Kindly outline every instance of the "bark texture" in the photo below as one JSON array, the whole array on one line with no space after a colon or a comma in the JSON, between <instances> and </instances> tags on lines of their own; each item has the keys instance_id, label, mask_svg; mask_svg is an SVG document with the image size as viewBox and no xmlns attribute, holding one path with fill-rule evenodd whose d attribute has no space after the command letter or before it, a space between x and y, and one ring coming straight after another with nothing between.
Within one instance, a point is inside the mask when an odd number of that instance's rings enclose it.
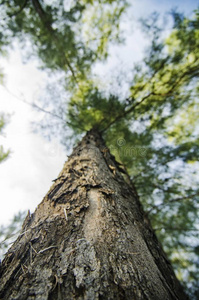
<instances>
[{"instance_id":1,"label":"bark texture","mask_svg":"<svg viewBox=\"0 0 199 300\"><path fill-rule=\"evenodd\" d=\"M118 165L110 154L99 134L92 130L83 139L74 150L48 193L32 215L28 215L24 223L21 234L10 249L2 263L0 271L0 299L22 300L27 299L47 300L58 299L134 299L138 300L151 299L164 300L177 299L182 300L187 298L175 276L171 266L158 242L149 222L146 220L135 189L124 180Z\"/></svg>"}]
</instances>

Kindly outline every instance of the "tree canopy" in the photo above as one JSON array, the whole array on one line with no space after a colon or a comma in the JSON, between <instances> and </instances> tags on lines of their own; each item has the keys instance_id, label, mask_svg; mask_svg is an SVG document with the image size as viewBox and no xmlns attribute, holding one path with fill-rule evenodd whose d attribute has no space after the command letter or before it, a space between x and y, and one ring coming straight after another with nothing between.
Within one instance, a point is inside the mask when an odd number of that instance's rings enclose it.
<instances>
[{"instance_id":1,"label":"tree canopy","mask_svg":"<svg viewBox=\"0 0 199 300\"><path fill-rule=\"evenodd\" d=\"M120 28L122 19L128 9L129 3L124 0L108 0L98 1L92 0L71 1L69 5L64 1L15 0L11 1L2 1L0 6L2 13L0 36L0 46L2 54L9 50L14 41L19 41L26 58L35 56L39 58L41 67L55 74L62 74L62 88L61 92L67 95L66 100L58 104L53 93L53 101L56 114L61 120L64 130L69 127L76 136L94 127L102 133L110 149L120 163L127 169L130 179L134 182L144 208L176 271L178 278L183 281L193 300L198 297L198 285L199 279L198 266L199 262L198 257L199 247L198 240L198 200L199 196L198 181L198 162L199 145L197 120L199 107L198 96L199 88L198 84L199 70L199 9L194 11L192 18L188 18L176 11L172 11L173 27L166 38L159 23L158 15L154 14L147 19L142 21L142 26L150 41L150 45L147 49L144 60L132 66L131 79L127 81L128 89L128 96L123 98L120 89L108 91L103 80L95 74L94 68L99 61L103 62L108 58L110 44L123 42Z\"/></svg>"}]
</instances>

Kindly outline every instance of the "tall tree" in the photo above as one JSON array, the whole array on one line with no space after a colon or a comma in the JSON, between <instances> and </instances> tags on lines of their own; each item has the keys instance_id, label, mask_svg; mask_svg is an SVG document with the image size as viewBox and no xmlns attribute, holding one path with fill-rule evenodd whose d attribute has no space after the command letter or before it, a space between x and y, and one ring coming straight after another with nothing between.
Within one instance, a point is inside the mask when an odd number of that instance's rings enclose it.
<instances>
[{"instance_id":1,"label":"tall tree","mask_svg":"<svg viewBox=\"0 0 199 300\"><path fill-rule=\"evenodd\" d=\"M186 269L184 277L178 271L178 276L185 281L194 280L195 284L191 286L192 298L197 296L197 282L199 277L193 263L197 263L198 243L196 239L198 235L198 197L199 193L196 172L198 156L198 129L197 125L198 95L198 84L197 79L199 74L198 39L199 26L198 9L191 20L173 11L174 29L167 39L163 40L156 13L143 22L143 26L152 42L142 63L135 66L127 97L123 100L118 92L106 93L93 75L93 64L107 57L108 44L114 39L118 41L119 20L127 5L125 1L75 1L67 8L62 1L52 1L51 5L46 1L35 0L20 2L15 0L12 5L6 1L2 1L2 6L5 17L2 21L1 43L4 48L12 42L11 36L18 37L24 46L32 42L32 54L37 55L46 69L63 72L69 98L67 109L57 108L66 126L72 128L75 134L83 133L93 128L103 135L109 147L123 167L123 171L134 184L140 197L139 201L136 195L132 199L132 204L141 201L144 206L145 215L150 218L152 225L177 270L181 262L181 270ZM57 245L44 243L40 253L39 246L26 243L25 260L28 256L28 249L35 254L50 254L49 260L54 259L53 252L57 255ZM59 217L57 210L53 216L58 218L65 215L68 204L73 197L73 190L64 189L62 194L62 181L60 177L53 193L67 198ZM81 293L86 293L80 282L90 282L91 278L84 280L84 275L89 268L79 266L81 262L78 257L78 269L83 274L78 284ZM136 294L137 299L159 299L150 292L152 277L148 288L149 296L142 290L141 294ZM34 227L38 220L34 221L35 216L39 215L42 223L44 216L41 212L43 203L30 220L30 226ZM70 172L72 177L81 180L83 171L75 170ZM118 173L115 164L111 162L106 166L112 170L112 176ZM77 207L78 212L72 215L75 224L82 220L77 214L83 209ZM54 275L59 284L55 285L55 289L61 288L60 276L55 271ZM77 236L83 238L81 226L77 224ZM21 271L16 265L13 256L13 263L10 270L10 274L17 268ZM124 207L121 212L128 215L130 224L132 219ZM49 193L43 202L50 206ZM83 254L88 246L79 244ZM144 229L140 231L146 243L146 233ZM93 210L92 196L87 196ZM165 298L176 299L172 293L167 297L165 293ZM122 247L115 241L118 253ZM1 272L6 275L6 262ZM70 257L74 259L73 252L75 248L71 248ZM137 260L136 271L140 263L139 258L132 258ZM164 278L170 282L172 273ZM90 212L85 210L85 221ZM96 186L99 195L101 186ZM152 256L156 255L149 246ZM128 249L127 237L124 243ZM88 156L88 164L93 160ZM57 270L57 262L52 270ZM157 262L158 270L163 270ZM155 237L150 239L154 245ZM109 252L114 255L112 247ZM162 257L161 250L157 254ZM172 286L168 283L168 291ZM6 293L4 285L2 293ZM174 293L178 294L177 286ZM129 279L125 276L126 284ZM194 168L190 169L190 162ZM135 212L141 211L137 207ZM177 280L173 279L174 286ZM118 188L122 187L118 182ZM13 249L17 249L17 243ZM90 261L89 257L84 259ZM133 273L127 269L129 274Z\"/></svg>"},{"instance_id":2,"label":"tall tree","mask_svg":"<svg viewBox=\"0 0 199 300\"><path fill-rule=\"evenodd\" d=\"M149 221L144 214L137 194L134 187L126 183L120 171L120 167L110 154L99 134L94 130L89 132L74 150L49 192L33 214L28 214L23 225L22 233L8 252L1 267L0 298L7 299L116 299L187 299L150 225Z\"/></svg>"}]
</instances>

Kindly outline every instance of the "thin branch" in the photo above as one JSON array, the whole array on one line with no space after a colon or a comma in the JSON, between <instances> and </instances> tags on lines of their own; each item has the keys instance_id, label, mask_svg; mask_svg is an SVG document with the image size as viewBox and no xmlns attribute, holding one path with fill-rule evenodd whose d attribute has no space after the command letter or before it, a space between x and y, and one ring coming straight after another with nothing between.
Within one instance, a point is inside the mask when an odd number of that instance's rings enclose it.
<instances>
[{"instance_id":1,"label":"thin branch","mask_svg":"<svg viewBox=\"0 0 199 300\"><path fill-rule=\"evenodd\" d=\"M46 248L39 251L38 254L42 253L53 248L57 248L57 246L52 246L54 245L50 246Z\"/></svg>"},{"instance_id":2,"label":"thin branch","mask_svg":"<svg viewBox=\"0 0 199 300\"><path fill-rule=\"evenodd\" d=\"M29 0L25 0L21 7L20 6L19 10L11 14L9 14L9 18L10 17L16 16L21 13L26 6Z\"/></svg>"},{"instance_id":3,"label":"thin branch","mask_svg":"<svg viewBox=\"0 0 199 300\"><path fill-rule=\"evenodd\" d=\"M199 76L198 67L193 65L199 60L197 59L195 59L195 60L192 65L194 66L188 68L188 71L187 68L178 79L179 80L176 80L169 90L165 93L157 93L153 91L149 93L149 94L145 96L138 102L125 111L124 111L119 115L112 121L103 129L101 131L102 133L112 126L115 123L125 117L130 113L138 106L151 96L160 96L162 97L174 95L173 94L174 89L181 83L181 81L188 75L190 75L190 78L192 78L196 76ZM165 62L163 62L159 68L152 74L150 81L151 81L158 71L164 66ZM140 91L142 89L146 86L149 81L148 79L147 82L143 85L145 86L140 87ZM130 97L125 100L129 100L133 99L133 97ZM100 122L102 123L104 120L104 119Z\"/></svg>"},{"instance_id":4,"label":"thin branch","mask_svg":"<svg viewBox=\"0 0 199 300\"><path fill-rule=\"evenodd\" d=\"M40 19L45 25L50 32L53 33L54 31L51 25L51 23L46 20L46 14L41 5L39 1L40 0L32 0L33 5L37 14L38 14Z\"/></svg>"},{"instance_id":5,"label":"thin branch","mask_svg":"<svg viewBox=\"0 0 199 300\"><path fill-rule=\"evenodd\" d=\"M156 188L161 190L162 191L166 193L171 193L175 194L170 188L166 189L165 189L159 185L155 184L152 183L152 187L153 186Z\"/></svg>"},{"instance_id":6,"label":"thin branch","mask_svg":"<svg viewBox=\"0 0 199 300\"><path fill-rule=\"evenodd\" d=\"M67 222L68 220L68 218L67 213L65 207L64 210L64 215Z\"/></svg>"},{"instance_id":7,"label":"thin branch","mask_svg":"<svg viewBox=\"0 0 199 300\"><path fill-rule=\"evenodd\" d=\"M43 222L48 218L45 218L45 220L40 222L34 226L26 230L21 232L21 229L16 232L17 233L11 234L10 235L10 236L5 238L1 243L0 241L0 246L6 242L6 240L7 240L13 237L18 236L18 237L22 236L28 232L29 232L34 229L40 227L38 226L43 225ZM7 245L13 244L13 242L12 242ZM23 227L22 228L23 230Z\"/></svg>"},{"instance_id":8,"label":"thin branch","mask_svg":"<svg viewBox=\"0 0 199 300\"><path fill-rule=\"evenodd\" d=\"M171 227L167 227L167 225L164 226L166 227L160 227L154 228L154 231L159 231L163 229L167 231L173 231L188 232L199 232L199 230L197 229L185 229L177 227L173 228Z\"/></svg>"},{"instance_id":9,"label":"thin branch","mask_svg":"<svg viewBox=\"0 0 199 300\"><path fill-rule=\"evenodd\" d=\"M108 124L108 126L104 128L101 132L103 132L105 131L116 122L127 115L129 113L132 111L133 111L134 108L140 104L152 94L154 93L150 93L150 94L146 96L138 103L137 103L132 107L131 108L121 115L116 117L112 122ZM155 70L151 76L146 82L143 86L137 89L137 92L145 88L148 83L149 82L154 78L158 71L160 71L163 66L165 65L166 61L167 60L163 60L160 66ZM129 97L124 101L130 101L135 98L133 96L131 96ZM105 120L103 119L100 123L101 123Z\"/></svg>"},{"instance_id":10,"label":"thin branch","mask_svg":"<svg viewBox=\"0 0 199 300\"><path fill-rule=\"evenodd\" d=\"M12 96L16 98L18 100L30 106L35 109L35 108L54 117L59 119L64 122L64 123L69 124L69 123L65 121L62 117L54 113L44 109L44 108L41 107L34 103L31 103L27 101L26 100L19 97L11 92L7 87L3 86L6 91Z\"/></svg>"},{"instance_id":11,"label":"thin branch","mask_svg":"<svg viewBox=\"0 0 199 300\"><path fill-rule=\"evenodd\" d=\"M152 92L150 93L144 97L143 97L141 101L130 107L130 108L119 115L112 121L103 129L102 128L101 133L103 133L105 131L115 123L120 120L124 117L125 117L131 112L139 105L152 95L155 93Z\"/></svg>"},{"instance_id":12,"label":"thin branch","mask_svg":"<svg viewBox=\"0 0 199 300\"><path fill-rule=\"evenodd\" d=\"M190 196L181 197L169 200L170 201L164 202L162 203L157 205L153 205L150 210L146 212L146 215L148 215L155 209L157 210L155 211L160 211L162 207L162 206L166 206L171 204L177 202L184 200L192 199L194 197L199 195L199 193L194 193L196 194L188 195Z\"/></svg>"},{"instance_id":13,"label":"thin branch","mask_svg":"<svg viewBox=\"0 0 199 300\"><path fill-rule=\"evenodd\" d=\"M48 111L43 108L38 106L37 104L33 103L32 104L28 102L24 101L24 103L26 103L32 106L32 107L37 109L52 116L57 118L63 121L64 123L68 124L68 122L64 122L66 121L60 116L52 112Z\"/></svg>"}]
</instances>

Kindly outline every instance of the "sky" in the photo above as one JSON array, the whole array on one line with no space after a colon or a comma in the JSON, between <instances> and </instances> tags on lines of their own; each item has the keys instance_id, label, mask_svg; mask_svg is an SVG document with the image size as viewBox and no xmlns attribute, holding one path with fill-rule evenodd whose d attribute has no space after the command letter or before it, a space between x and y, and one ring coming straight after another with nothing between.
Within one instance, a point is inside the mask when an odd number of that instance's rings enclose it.
<instances>
[{"instance_id":1,"label":"sky","mask_svg":"<svg viewBox=\"0 0 199 300\"><path fill-rule=\"evenodd\" d=\"M54 139L50 142L43 138L41 133L34 134L31 122L40 120L41 114L36 111L30 106L18 99L23 99L27 102L31 103L38 98L40 92L48 79L46 74L38 69L38 65L36 61L30 61L26 64L23 63L19 48L15 47L11 52L8 58L0 58L0 67L3 68L5 75L5 86L0 86L0 112L11 114L9 124L5 127L3 136L0 136L0 144L11 151L10 157L0 165L0 190L1 199L0 224L7 224L12 217L20 211L34 210L48 191L52 183L62 169L63 165L67 158L68 153L60 144L58 140ZM127 29L128 36L123 46L119 47L113 47L110 49L111 57L108 64L98 67L98 72L102 74L117 65L119 60L123 67L127 66L137 60L142 59L142 50L146 44L146 40L137 26L124 22L123 26ZM189 13L199 5L199 1L187 0L168 1L164 0L133 0L133 9L129 12L134 20L146 16L155 10L162 12L168 11L173 7L178 6L180 10Z\"/></svg>"},{"instance_id":2,"label":"sky","mask_svg":"<svg viewBox=\"0 0 199 300\"><path fill-rule=\"evenodd\" d=\"M50 142L46 140L39 134L34 134L31 122L35 121L39 118L38 113L29 106L18 99L24 99L31 104L38 96L38 92L46 82L46 78L45 74L38 70L36 64L32 62L26 65L22 64L19 50L11 54L8 60L1 61L1 65L6 73L5 81L7 88L0 86L0 97L1 111L10 114L9 124L5 128L3 136L0 137L0 144L4 145L5 149L11 149L10 157L0 165L0 181L1 199L0 224L7 223L12 216L19 211L24 211L30 209L32 212L42 199L50 187L53 179L55 179L61 169L66 158L66 153L56 139Z\"/></svg>"}]
</instances>

